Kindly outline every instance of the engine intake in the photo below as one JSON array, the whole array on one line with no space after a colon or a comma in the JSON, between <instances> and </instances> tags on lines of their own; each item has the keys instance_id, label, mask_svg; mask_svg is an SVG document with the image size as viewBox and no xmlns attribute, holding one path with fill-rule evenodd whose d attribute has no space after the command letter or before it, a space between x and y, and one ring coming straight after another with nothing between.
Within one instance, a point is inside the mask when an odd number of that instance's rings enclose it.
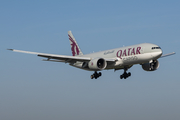
<instances>
[{"instance_id":1,"label":"engine intake","mask_svg":"<svg viewBox=\"0 0 180 120\"><path fill-rule=\"evenodd\" d=\"M106 68L107 64L107 62L102 58L95 58L89 62L88 65L89 68L95 70L101 70Z\"/></svg>"},{"instance_id":2,"label":"engine intake","mask_svg":"<svg viewBox=\"0 0 180 120\"><path fill-rule=\"evenodd\" d=\"M158 60L152 60L154 61L150 63L146 63L142 64L142 68L146 71L154 71L158 69L159 68L159 64Z\"/></svg>"}]
</instances>

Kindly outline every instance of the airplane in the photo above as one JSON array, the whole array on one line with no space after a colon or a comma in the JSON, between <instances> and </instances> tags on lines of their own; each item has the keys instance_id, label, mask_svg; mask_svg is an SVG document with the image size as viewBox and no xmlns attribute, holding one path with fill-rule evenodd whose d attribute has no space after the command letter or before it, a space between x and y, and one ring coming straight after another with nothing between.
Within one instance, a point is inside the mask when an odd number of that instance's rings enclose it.
<instances>
[{"instance_id":1,"label":"airplane","mask_svg":"<svg viewBox=\"0 0 180 120\"><path fill-rule=\"evenodd\" d=\"M68 31L69 40L71 46L72 56L62 55L50 54L34 52L20 50L12 49L7 49L16 52L18 52L30 54L34 54L40 57L44 57L43 61L61 62L68 63L72 66L78 68L85 70L91 71L95 71L94 72L90 77L91 79L95 78L96 79L102 75L101 71L98 74L98 71L113 69L116 70L114 71L124 69L124 74L120 75L120 79L125 79L132 75L129 71L127 74L127 70L136 64L140 64L141 65L143 70L148 71L154 71L158 69L159 67L159 63L158 59L164 57L169 56L175 54L175 52L170 53L168 54L162 55L162 49L157 45L149 43L143 43L135 45L127 46L108 50L87 54L83 54L73 35L71 31Z\"/></svg>"}]
</instances>

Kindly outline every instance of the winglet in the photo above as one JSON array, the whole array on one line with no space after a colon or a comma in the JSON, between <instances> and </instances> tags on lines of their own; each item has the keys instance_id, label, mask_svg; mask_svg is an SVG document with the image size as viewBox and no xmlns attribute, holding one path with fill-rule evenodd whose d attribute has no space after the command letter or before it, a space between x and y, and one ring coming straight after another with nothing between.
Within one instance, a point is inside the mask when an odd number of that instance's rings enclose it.
<instances>
[{"instance_id":1,"label":"winglet","mask_svg":"<svg viewBox=\"0 0 180 120\"><path fill-rule=\"evenodd\" d=\"M15 49L6 49L9 50L13 51Z\"/></svg>"}]
</instances>

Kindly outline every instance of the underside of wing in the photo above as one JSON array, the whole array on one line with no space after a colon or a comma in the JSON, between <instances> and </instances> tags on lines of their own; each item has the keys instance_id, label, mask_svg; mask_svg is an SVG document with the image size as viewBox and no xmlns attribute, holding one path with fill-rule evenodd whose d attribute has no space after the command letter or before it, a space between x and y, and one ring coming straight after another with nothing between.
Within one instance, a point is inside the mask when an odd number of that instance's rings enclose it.
<instances>
[{"instance_id":1,"label":"underside of wing","mask_svg":"<svg viewBox=\"0 0 180 120\"><path fill-rule=\"evenodd\" d=\"M71 63L74 63L78 61L82 62L86 62L91 60L91 58L90 57L86 57L74 56L70 56L62 55L50 54L42 53L34 52L26 51L11 49L7 49L15 52L18 52L30 54L34 54L40 57L44 57L48 59L44 61L48 61L61 62ZM53 59L55 60L52 60Z\"/></svg>"},{"instance_id":2,"label":"underside of wing","mask_svg":"<svg viewBox=\"0 0 180 120\"><path fill-rule=\"evenodd\" d=\"M49 54L41 54L43 53L36 55L38 56L47 58L47 61L53 61L49 59L55 59L56 61L59 60L58 62L59 62L74 63L78 61L80 62L84 62L92 60L88 57L84 57L70 56L61 55Z\"/></svg>"}]
</instances>

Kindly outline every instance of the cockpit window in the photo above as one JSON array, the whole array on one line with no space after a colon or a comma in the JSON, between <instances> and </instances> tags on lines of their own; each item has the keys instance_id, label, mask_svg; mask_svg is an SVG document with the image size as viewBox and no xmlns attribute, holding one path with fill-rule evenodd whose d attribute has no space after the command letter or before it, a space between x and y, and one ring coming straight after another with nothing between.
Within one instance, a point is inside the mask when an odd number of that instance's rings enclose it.
<instances>
[{"instance_id":1,"label":"cockpit window","mask_svg":"<svg viewBox=\"0 0 180 120\"><path fill-rule=\"evenodd\" d=\"M162 49L159 47L152 47L152 49Z\"/></svg>"}]
</instances>

